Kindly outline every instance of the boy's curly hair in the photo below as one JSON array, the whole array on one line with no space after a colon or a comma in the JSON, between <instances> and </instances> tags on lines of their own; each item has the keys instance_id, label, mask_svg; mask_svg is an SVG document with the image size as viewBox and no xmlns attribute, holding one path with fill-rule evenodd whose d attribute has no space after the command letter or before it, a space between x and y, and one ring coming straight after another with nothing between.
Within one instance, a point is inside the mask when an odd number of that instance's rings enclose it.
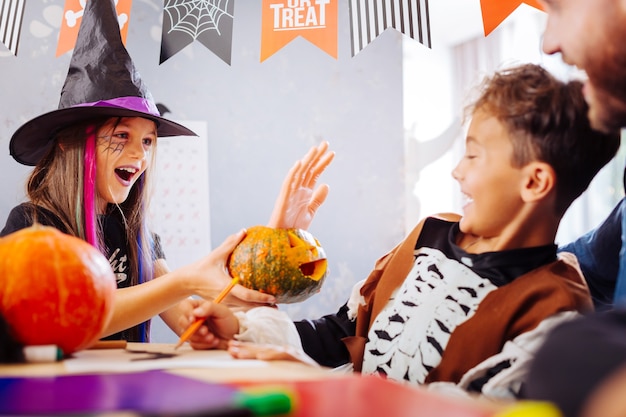
<instances>
[{"instance_id":1,"label":"boy's curly hair","mask_svg":"<svg viewBox=\"0 0 626 417\"><path fill-rule=\"evenodd\" d=\"M545 162L552 166L556 173L557 213L562 215L575 199L585 191L594 177L617 153L620 143L620 131L608 134L597 131L591 128L587 114L589 110L582 91L583 84L579 81L564 82L559 80L542 67L535 64L525 64L497 71L494 75L485 78L479 87L479 97L465 109L471 114L478 108L494 116L506 127L512 139L514 152L512 163L514 167L521 167L534 160Z\"/></svg>"}]
</instances>

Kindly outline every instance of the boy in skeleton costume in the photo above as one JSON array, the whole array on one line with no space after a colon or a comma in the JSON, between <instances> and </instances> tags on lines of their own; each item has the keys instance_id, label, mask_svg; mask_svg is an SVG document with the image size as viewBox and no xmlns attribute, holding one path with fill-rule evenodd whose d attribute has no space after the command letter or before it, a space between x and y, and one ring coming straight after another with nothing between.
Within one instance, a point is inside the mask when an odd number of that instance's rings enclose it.
<instances>
[{"instance_id":1,"label":"boy in skeleton costume","mask_svg":"<svg viewBox=\"0 0 626 417\"><path fill-rule=\"evenodd\" d=\"M478 99L469 107L472 118L466 138L466 152L452 173L466 199L462 215L444 214L424 219L398 246L379 260L368 278L356 286L348 302L337 313L312 321L291 322L281 311L264 307L234 314L225 307L208 302L195 309L196 317L206 317L214 334L213 342L195 348L227 347L234 357L272 359L294 358L332 367L342 366L369 374L380 374L395 380L475 393L495 398L517 397L528 362L550 328L593 308L588 289L573 256L559 255L554 241L561 217L573 201L585 190L596 173L616 154L620 136L603 134L590 129L581 82L562 83L539 66L528 64L498 72L483 82Z\"/></svg>"}]
</instances>

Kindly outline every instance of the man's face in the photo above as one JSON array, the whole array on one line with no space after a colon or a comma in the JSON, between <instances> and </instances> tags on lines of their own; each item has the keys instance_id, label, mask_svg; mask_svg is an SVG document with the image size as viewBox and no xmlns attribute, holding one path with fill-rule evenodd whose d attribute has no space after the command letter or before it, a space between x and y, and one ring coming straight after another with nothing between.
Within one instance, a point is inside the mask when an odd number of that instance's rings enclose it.
<instances>
[{"instance_id":1,"label":"man's face","mask_svg":"<svg viewBox=\"0 0 626 417\"><path fill-rule=\"evenodd\" d=\"M576 66L586 72L588 79L583 90L590 107L589 116L592 124L595 128L607 131L626 126L626 1L620 0L541 0L548 15L543 41L543 51L549 54L560 53L565 63Z\"/></svg>"}]
</instances>

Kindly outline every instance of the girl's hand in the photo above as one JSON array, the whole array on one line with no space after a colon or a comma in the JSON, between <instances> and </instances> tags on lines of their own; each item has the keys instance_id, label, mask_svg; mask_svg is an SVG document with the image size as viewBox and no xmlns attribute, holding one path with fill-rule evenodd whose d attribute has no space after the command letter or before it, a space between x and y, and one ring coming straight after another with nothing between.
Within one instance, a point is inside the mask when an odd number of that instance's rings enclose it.
<instances>
[{"instance_id":1,"label":"girl's hand","mask_svg":"<svg viewBox=\"0 0 626 417\"><path fill-rule=\"evenodd\" d=\"M191 282L192 293L198 295L207 300L213 300L232 281L232 277L229 275L227 267L228 258L236 246L245 236L245 229L228 237L221 245L214 249L211 253L195 263L185 266L178 270L187 277ZM252 290L239 285L235 285L223 302L227 305L237 306L244 309L264 305L271 305L275 303L275 297L271 295Z\"/></svg>"}]
</instances>

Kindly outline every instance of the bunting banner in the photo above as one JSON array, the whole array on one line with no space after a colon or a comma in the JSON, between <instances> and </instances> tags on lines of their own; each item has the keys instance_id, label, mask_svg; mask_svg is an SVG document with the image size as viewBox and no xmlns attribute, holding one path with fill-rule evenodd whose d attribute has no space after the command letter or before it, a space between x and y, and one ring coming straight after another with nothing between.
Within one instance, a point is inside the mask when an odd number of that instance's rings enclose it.
<instances>
[{"instance_id":1,"label":"bunting banner","mask_svg":"<svg viewBox=\"0 0 626 417\"><path fill-rule=\"evenodd\" d=\"M513 12L522 4L526 4L542 11L545 11L538 0L480 0L484 31L484 35L487 36L509 16Z\"/></svg>"},{"instance_id":2,"label":"bunting banner","mask_svg":"<svg viewBox=\"0 0 626 417\"><path fill-rule=\"evenodd\" d=\"M392 28L416 40L431 49L431 42L428 0L350 0L349 6L352 54L353 57L387 29Z\"/></svg>"},{"instance_id":3,"label":"bunting banner","mask_svg":"<svg viewBox=\"0 0 626 417\"><path fill-rule=\"evenodd\" d=\"M21 27L23 16L25 0L0 0L0 40L9 50L16 57L20 38Z\"/></svg>"},{"instance_id":4,"label":"bunting banner","mask_svg":"<svg viewBox=\"0 0 626 417\"><path fill-rule=\"evenodd\" d=\"M56 55L58 57L68 52L74 48L84 9L87 0L66 0L58 41ZM120 27L120 32L124 46L126 43L132 0L116 0L115 5L118 16L118 20Z\"/></svg>"},{"instance_id":5,"label":"bunting banner","mask_svg":"<svg viewBox=\"0 0 626 417\"><path fill-rule=\"evenodd\" d=\"M233 34L234 0L164 0L160 65L196 39L230 66ZM260 62L264 61L300 35L336 59L338 42L338 0L262 0L261 45ZM351 51L353 57L387 29L393 28L432 49L428 0L349 0ZM17 55L26 0L0 0L0 40L13 55ZM544 12L539 0L480 0L484 32L486 37L523 3ZM56 53L57 57L68 52L74 48L86 0L65 0L65 4ZM122 40L126 43L132 0L115 0Z\"/></svg>"},{"instance_id":6,"label":"bunting banner","mask_svg":"<svg viewBox=\"0 0 626 417\"><path fill-rule=\"evenodd\" d=\"M230 65L231 61L232 37L234 14L234 0L164 0L164 9L160 60L161 64L196 40L214 53L225 62Z\"/></svg>"},{"instance_id":7,"label":"bunting banner","mask_svg":"<svg viewBox=\"0 0 626 417\"><path fill-rule=\"evenodd\" d=\"M338 20L338 0L263 0L262 9L262 17L261 48L260 61L262 62L296 38L300 36L312 43L336 59L338 40L337 34Z\"/></svg>"}]
</instances>

